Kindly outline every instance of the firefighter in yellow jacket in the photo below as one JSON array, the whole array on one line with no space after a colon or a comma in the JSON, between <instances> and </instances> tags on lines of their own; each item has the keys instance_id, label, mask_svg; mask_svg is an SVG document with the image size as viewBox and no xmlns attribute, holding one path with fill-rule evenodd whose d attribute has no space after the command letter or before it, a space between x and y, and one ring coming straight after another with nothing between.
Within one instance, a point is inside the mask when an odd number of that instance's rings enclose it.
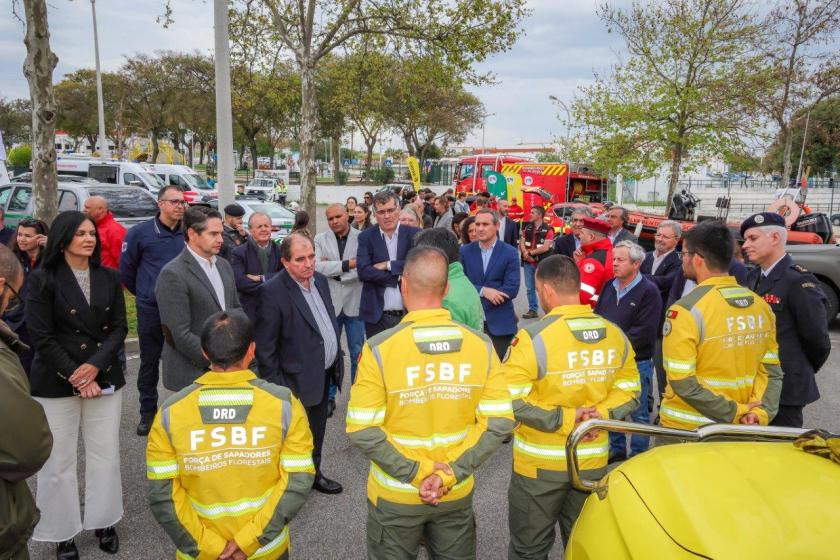
<instances>
[{"instance_id":1,"label":"firefighter in yellow jacket","mask_svg":"<svg viewBox=\"0 0 840 560\"><path fill-rule=\"evenodd\" d=\"M566 543L587 495L570 487L566 467L565 445L568 436L578 423L591 418L622 419L637 407L641 385L632 347L620 327L592 313L590 305L580 305L579 294L580 279L577 265L566 256L555 255L539 263L536 272L536 288L541 306L547 314L539 321L520 330L510 347L503 365L516 419L519 423L515 431L513 445L513 470L509 490L510 559L546 559L555 541L555 524L560 523L562 541ZM606 472L609 449L608 434L604 432L590 433L578 449L582 472L589 478L598 478Z\"/></svg>"},{"instance_id":2,"label":"firefighter in yellow jacket","mask_svg":"<svg viewBox=\"0 0 840 560\"><path fill-rule=\"evenodd\" d=\"M220 560L254 558L269 560L288 557L289 543L288 524L303 504L312 485L315 471L311 456L313 445L304 407L288 389L259 379L247 367L254 357L254 328L242 312L219 312L208 319L201 336L201 346L212 368L191 385L168 399L155 418L147 446L147 475L150 481L149 499L154 516L175 543L177 559Z\"/></svg>"},{"instance_id":3,"label":"firefighter in yellow jacket","mask_svg":"<svg viewBox=\"0 0 840 560\"><path fill-rule=\"evenodd\" d=\"M452 321L449 312L441 307L446 292L448 260L438 248L423 246L408 252L400 287L407 313L399 325L368 340L361 354L357 378L352 388L346 421L349 437L371 461L368 485L367 549L370 559L395 560L416 558L422 537L433 558L470 559L476 555L475 523L472 509L473 473L499 446L514 426L510 397L492 343L487 336Z\"/></svg>"},{"instance_id":4,"label":"firefighter in yellow jacket","mask_svg":"<svg viewBox=\"0 0 840 560\"><path fill-rule=\"evenodd\" d=\"M778 410L782 376L776 339L775 316L765 301L748 289L740 286L728 272L734 241L731 233L725 225L715 222L703 222L684 235L682 265L686 278L696 281L698 286L668 309L663 327L663 360L668 382L660 409L661 426L685 429L693 429L712 422L767 425Z\"/></svg>"}]
</instances>

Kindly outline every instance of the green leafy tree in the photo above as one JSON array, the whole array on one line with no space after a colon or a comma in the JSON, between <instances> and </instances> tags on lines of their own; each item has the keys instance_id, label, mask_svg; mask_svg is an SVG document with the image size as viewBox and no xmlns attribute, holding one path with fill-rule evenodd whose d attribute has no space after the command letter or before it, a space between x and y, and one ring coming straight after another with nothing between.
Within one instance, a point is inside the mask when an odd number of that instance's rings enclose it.
<instances>
[{"instance_id":1,"label":"green leafy tree","mask_svg":"<svg viewBox=\"0 0 840 560\"><path fill-rule=\"evenodd\" d=\"M29 168L32 157L32 150L30 145L26 144L23 144L12 149L8 154L8 163L12 166L18 168Z\"/></svg>"},{"instance_id":2,"label":"green leafy tree","mask_svg":"<svg viewBox=\"0 0 840 560\"><path fill-rule=\"evenodd\" d=\"M810 166L814 175L829 174L840 169L840 98L834 97L819 102L810 109L810 116L803 160L803 169ZM785 165L785 153L787 149L787 136L791 137L793 145L797 147L797 158L799 154L798 148L803 144L805 109L801 110L793 115L793 122L803 123L789 131L787 135L780 131L775 142L770 148L765 158L765 167L778 171L783 170Z\"/></svg>"},{"instance_id":3,"label":"green leafy tree","mask_svg":"<svg viewBox=\"0 0 840 560\"><path fill-rule=\"evenodd\" d=\"M98 134L98 122L97 115L98 108L95 71L90 69L80 69L65 76L54 88L54 93L58 110L57 126L66 132L71 138L78 139L82 138L87 141L91 151L95 150Z\"/></svg>"},{"instance_id":4,"label":"green leafy tree","mask_svg":"<svg viewBox=\"0 0 840 560\"><path fill-rule=\"evenodd\" d=\"M3 136L3 142L8 150L13 145L25 142L30 140L32 120L31 103L27 100L22 99L8 100L0 98L0 130Z\"/></svg>"},{"instance_id":5,"label":"green leafy tree","mask_svg":"<svg viewBox=\"0 0 840 560\"><path fill-rule=\"evenodd\" d=\"M759 30L745 0L663 0L655 3L634 3L628 10L620 10L604 3L597 12L611 32L617 32L625 42L628 57L615 65L608 76L596 75L594 84L581 89L572 106L572 118L579 128L582 142L571 145L570 154L574 160L592 162L596 168L632 176L638 174L650 176L666 163L669 168L667 201L671 199L684 166L689 167L705 159L741 149L745 138L755 130L755 122L749 118L754 113L755 89L764 85L761 80L745 80L756 73L751 47Z\"/></svg>"}]
</instances>

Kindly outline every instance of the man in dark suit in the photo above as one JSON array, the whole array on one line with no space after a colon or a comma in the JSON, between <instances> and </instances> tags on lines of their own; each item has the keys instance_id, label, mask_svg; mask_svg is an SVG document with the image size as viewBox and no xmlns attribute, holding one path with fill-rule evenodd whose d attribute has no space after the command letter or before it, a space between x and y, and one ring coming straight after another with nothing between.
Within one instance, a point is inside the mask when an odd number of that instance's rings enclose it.
<instances>
[{"instance_id":1,"label":"man in dark suit","mask_svg":"<svg viewBox=\"0 0 840 560\"><path fill-rule=\"evenodd\" d=\"M498 240L498 216L491 209L480 209L474 218L478 240L462 247L461 256L465 274L474 285L479 293L485 313L485 331L490 337L500 359L504 356L517 328L517 322L513 302L518 293L520 285L520 271L518 251L511 246Z\"/></svg>"},{"instance_id":2,"label":"man in dark suit","mask_svg":"<svg viewBox=\"0 0 840 560\"><path fill-rule=\"evenodd\" d=\"M247 241L233 250L231 262L234 273L236 285L243 309L252 322L256 322L256 310L258 298L258 292L261 286L272 278L282 269L279 248L271 239L271 218L263 212L255 212L249 218L248 224L250 235Z\"/></svg>"},{"instance_id":3,"label":"man in dark suit","mask_svg":"<svg viewBox=\"0 0 840 560\"><path fill-rule=\"evenodd\" d=\"M222 243L222 218L216 210L201 211L197 208L190 208L184 213L183 224L188 243L181 253L161 269L155 288L155 297L160 309L160 318L165 340L162 357L162 370L164 386L169 390L178 391L189 385L208 370L209 364L201 348L200 337L205 320L218 311L240 308L233 272L229 263L218 256Z\"/></svg>"},{"instance_id":4,"label":"man in dark suit","mask_svg":"<svg viewBox=\"0 0 840 560\"><path fill-rule=\"evenodd\" d=\"M610 229L608 237L614 246L621 241L630 241L638 245L638 238L625 228L628 222L628 212L624 207L618 206L612 206L607 213L607 219L610 225Z\"/></svg>"},{"instance_id":5,"label":"man in dark suit","mask_svg":"<svg viewBox=\"0 0 840 560\"><path fill-rule=\"evenodd\" d=\"M509 218L508 215L509 202L504 199L499 199L497 203L499 218L499 231L498 235L499 239L512 246L518 250L520 235L520 223Z\"/></svg>"},{"instance_id":6,"label":"man in dark suit","mask_svg":"<svg viewBox=\"0 0 840 560\"><path fill-rule=\"evenodd\" d=\"M587 207L581 207L574 210L571 216L570 223L572 231L569 233L555 238L554 245L554 254L564 255L574 260L575 258L575 252L579 250L581 245L580 238L581 232L583 228L584 218L593 218L595 214Z\"/></svg>"},{"instance_id":7,"label":"man in dark suit","mask_svg":"<svg viewBox=\"0 0 840 560\"><path fill-rule=\"evenodd\" d=\"M676 249L681 238L682 230L681 226L677 221L665 220L659 224L655 235L654 250L647 253L639 271L656 285L660 292L662 303L662 312L657 330L653 356L653 362L660 395L664 390L666 379L662 355L662 326L664 322L664 313L667 309L671 287L677 275L681 273L682 267L680 256ZM652 388L647 398L653 399Z\"/></svg>"},{"instance_id":8,"label":"man in dark suit","mask_svg":"<svg viewBox=\"0 0 840 560\"><path fill-rule=\"evenodd\" d=\"M402 273L405 257L412 246L413 238L421 229L400 225L398 220L400 208L398 196L391 191L380 191L373 197L373 204L378 226L366 229L359 235L358 242L357 264L358 276L363 283L360 307L360 316L365 322L366 335L369 338L399 323L405 313L399 287L399 278Z\"/></svg>"},{"instance_id":9,"label":"man in dark suit","mask_svg":"<svg viewBox=\"0 0 840 560\"><path fill-rule=\"evenodd\" d=\"M344 490L340 484L324 476L321 471L321 457L328 413L328 392L330 381L341 387L343 375L343 360L339 345L339 332L326 276L316 272L316 257L312 240L303 234L291 234L280 244L281 261L285 269L260 288L256 327L257 359L260 378L288 387L305 407L313 437L314 448L312 457L316 470L314 489L322 493L337 494Z\"/></svg>"}]
</instances>

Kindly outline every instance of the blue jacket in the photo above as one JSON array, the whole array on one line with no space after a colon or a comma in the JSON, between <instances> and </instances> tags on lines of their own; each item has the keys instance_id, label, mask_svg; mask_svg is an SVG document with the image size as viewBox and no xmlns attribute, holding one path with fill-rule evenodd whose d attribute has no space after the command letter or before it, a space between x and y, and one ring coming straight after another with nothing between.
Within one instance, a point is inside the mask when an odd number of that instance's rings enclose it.
<instances>
[{"instance_id":1,"label":"blue jacket","mask_svg":"<svg viewBox=\"0 0 840 560\"><path fill-rule=\"evenodd\" d=\"M183 251L185 244L184 235L179 224L173 229L167 228L159 219L159 214L154 218L129 229L125 237L120 258L120 271L121 281L130 292L136 296L138 306L157 307L154 291L158 276L163 267Z\"/></svg>"},{"instance_id":2,"label":"blue jacket","mask_svg":"<svg viewBox=\"0 0 840 560\"><path fill-rule=\"evenodd\" d=\"M386 286L399 288L399 278L402 273L407 253L412 248L414 235L422 230L418 228L400 225L397 232L398 242L396 259L391 261L386 245L379 227L370 227L361 232L358 238L357 266L358 276L363 285L362 290L359 315L365 322L374 324L380 321L384 307L384 294ZM375 268L375 264L390 260L391 266L391 270L382 271Z\"/></svg>"},{"instance_id":3,"label":"blue jacket","mask_svg":"<svg viewBox=\"0 0 840 560\"><path fill-rule=\"evenodd\" d=\"M594 309L595 313L618 325L630 341L636 356L636 361L651 359L653 355L654 345L660 326L660 318L662 314L662 301L659 288L642 274L640 282L636 285L619 300L613 281L607 282L602 289L599 299Z\"/></svg>"},{"instance_id":4,"label":"blue jacket","mask_svg":"<svg viewBox=\"0 0 840 560\"><path fill-rule=\"evenodd\" d=\"M499 305L493 305L487 298L481 298L489 333L496 336L502 336L515 334L517 329L517 320L514 308L513 301L517 296L520 286L520 265L518 251L510 245L501 241L497 241L491 254L486 273L483 269L480 246L478 240L460 248L462 264L466 275L480 293L483 287L489 287L502 291L510 297Z\"/></svg>"}]
</instances>

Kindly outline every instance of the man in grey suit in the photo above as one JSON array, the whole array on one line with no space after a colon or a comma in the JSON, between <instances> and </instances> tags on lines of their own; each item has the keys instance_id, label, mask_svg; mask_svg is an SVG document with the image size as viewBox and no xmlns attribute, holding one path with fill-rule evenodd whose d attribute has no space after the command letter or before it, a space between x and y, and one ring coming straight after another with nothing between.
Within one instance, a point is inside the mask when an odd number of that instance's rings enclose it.
<instances>
[{"instance_id":1,"label":"man in grey suit","mask_svg":"<svg viewBox=\"0 0 840 560\"><path fill-rule=\"evenodd\" d=\"M628 212L624 207L618 206L612 206L607 213L607 220L610 225L610 231L607 235L611 241L614 247L621 241L630 241L638 245L638 238L629 232L625 227L628 222Z\"/></svg>"},{"instance_id":2,"label":"man in grey suit","mask_svg":"<svg viewBox=\"0 0 840 560\"><path fill-rule=\"evenodd\" d=\"M339 338L343 329L345 332L351 367L351 384L355 379L358 359L364 343L364 322L359 315L362 287L356 268L356 260L359 231L350 227L348 213L342 204L333 204L326 208L326 216L330 230L317 234L314 240L316 259L316 271L327 277L330 293L334 308L339 330ZM338 387L331 383L329 392L328 417L332 417L335 407L335 399Z\"/></svg>"},{"instance_id":3,"label":"man in grey suit","mask_svg":"<svg viewBox=\"0 0 840 560\"><path fill-rule=\"evenodd\" d=\"M200 337L205 320L218 311L237 309L240 305L231 266L226 260L218 257L222 244L222 216L215 210L191 208L184 213L183 226L187 243L181 254L167 264L161 271L155 287L155 296L159 306L161 323L166 343L162 355L162 370L164 387L177 392L190 384L209 369L209 363L201 350Z\"/></svg>"}]
</instances>

